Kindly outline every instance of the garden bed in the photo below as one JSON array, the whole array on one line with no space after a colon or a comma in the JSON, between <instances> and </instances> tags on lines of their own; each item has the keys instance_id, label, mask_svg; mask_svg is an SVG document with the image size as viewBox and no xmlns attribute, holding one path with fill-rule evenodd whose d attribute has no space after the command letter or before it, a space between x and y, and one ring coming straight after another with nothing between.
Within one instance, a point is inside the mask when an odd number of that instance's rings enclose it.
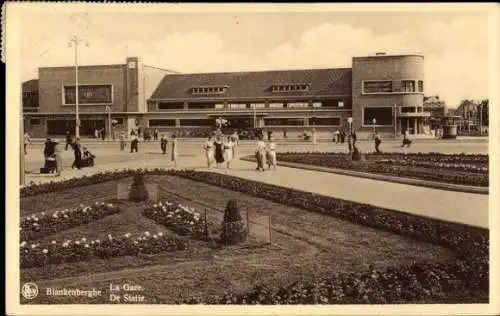
<instances>
[{"instance_id":1,"label":"garden bed","mask_svg":"<svg viewBox=\"0 0 500 316\"><path fill-rule=\"evenodd\" d=\"M38 285L51 285L77 286L85 284L105 289L110 281L133 282L146 286L150 303L208 303L313 304L443 302L488 302L488 230L430 219L283 188L219 174L190 171L145 170L146 181L157 182L161 187L162 199L189 206L199 210L209 203L219 219L227 198L237 198L241 207L273 215L273 242L278 248L252 250L231 248L195 251L189 250L182 256L154 255L150 261L139 256L131 266L135 268L124 273L120 270L126 267L109 258L110 265L104 265L100 259L78 264L72 270L63 264L60 270L53 268L44 271L38 268L21 270L22 280L46 280ZM71 179L74 190L63 184L49 184L23 189L21 193L35 200L42 192L77 190L79 182ZM103 183L112 180L127 180L135 171L128 171L100 174L82 180L82 184ZM108 303L105 297L91 299L85 298L73 299L71 303ZM70 303L63 298L40 296L47 303ZM87 224L88 230L97 230L97 222ZM116 214L99 221L105 221L113 217L120 218L124 214ZM156 260L154 256L165 256L165 260ZM52 275L59 275L59 280L50 279ZM69 274L64 279L61 270ZM152 225L156 225L153 221L143 219ZM117 271L106 270L116 266Z\"/></svg>"},{"instance_id":2,"label":"garden bed","mask_svg":"<svg viewBox=\"0 0 500 316\"><path fill-rule=\"evenodd\" d=\"M391 153L377 154L364 154L364 160L360 161L353 161L347 154L339 153L277 153L278 162L287 162L338 169L348 170L372 174L377 174L454 184L469 186L489 187L488 160L488 155L450 155L430 153L408 154Z\"/></svg>"}]
</instances>

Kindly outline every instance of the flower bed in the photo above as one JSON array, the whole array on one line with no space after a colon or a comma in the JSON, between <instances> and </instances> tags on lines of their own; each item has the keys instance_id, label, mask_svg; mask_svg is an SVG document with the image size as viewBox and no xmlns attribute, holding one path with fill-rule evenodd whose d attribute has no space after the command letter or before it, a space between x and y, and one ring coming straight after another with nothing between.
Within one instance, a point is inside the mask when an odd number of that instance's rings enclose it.
<instances>
[{"instance_id":1,"label":"flower bed","mask_svg":"<svg viewBox=\"0 0 500 316\"><path fill-rule=\"evenodd\" d=\"M82 205L73 209L67 209L60 211L50 212L43 212L38 215L35 214L21 219L20 224L20 236L21 240L28 241L37 238L49 235L71 228L97 220L113 214L116 214L120 212L120 208L110 203L97 202L93 205L88 206Z\"/></svg>"},{"instance_id":2,"label":"flower bed","mask_svg":"<svg viewBox=\"0 0 500 316\"><path fill-rule=\"evenodd\" d=\"M379 272L373 271L357 274L333 274L327 277L297 283L280 288L270 286L258 287L244 294L229 293L223 297L185 299L184 303L241 304L314 304L393 303L402 303L412 300L435 298L438 302L442 302L446 293L463 293L470 290L478 290L487 294L489 290L489 230L417 216L400 212L309 193L215 173L185 170L169 171L156 169L137 171L127 170L119 172L100 174L84 179L82 185L129 177L138 171L147 175L170 175L183 177L280 203L333 216L359 224L410 237L454 249L457 253L456 260L443 264L416 264L404 267L398 267ZM54 184L47 186L39 185L32 189L27 187L25 193L34 194L54 189ZM78 180L71 180L73 185L78 185ZM63 182L58 189L66 188Z\"/></svg>"},{"instance_id":3,"label":"flower bed","mask_svg":"<svg viewBox=\"0 0 500 316\"><path fill-rule=\"evenodd\" d=\"M471 157L464 155L457 155L415 154L411 155L393 154L368 154L364 155L366 161L351 161L346 154L338 153L278 153L277 161L291 162L340 169L344 169L368 173L385 174L400 177L407 177L411 178L464 185L485 187L489 186L489 177L487 165L484 165L483 156L471 155ZM469 162L456 163L462 158L466 161L475 161Z\"/></svg>"},{"instance_id":4,"label":"flower bed","mask_svg":"<svg viewBox=\"0 0 500 316\"><path fill-rule=\"evenodd\" d=\"M52 241L49 245L32 244L30 245L24 241L20 245L20 264L21 268L27 268L38 267L50 264L58 264L66 262L74 262L88 260L95 258L107 259L112 257L125 256L134 256L140 254L155 254L163 252L168 252L187 249L187 243L177 235L169 235L164 232L160 232L153 235L147 232L133 239L130 233L120 237L114 237L108 234L108 238L103 240L88 240L84 238L74 241L68 240L61 242Z\"/></svg>"},{"instance_id":5,"label":"flower bed","mask_svg":"<svg viewBox=\"0 0 500 316\"><path fill-rule=\"evenodd\" d=\"M182 236L187 236L202 240L207 240L208 234L208 229L207 224L194 209L189 207L164 201L157 204L149 205L144 209L143 214L144 216L153 220L163 225Z\"/></svg>"}]
</instances>

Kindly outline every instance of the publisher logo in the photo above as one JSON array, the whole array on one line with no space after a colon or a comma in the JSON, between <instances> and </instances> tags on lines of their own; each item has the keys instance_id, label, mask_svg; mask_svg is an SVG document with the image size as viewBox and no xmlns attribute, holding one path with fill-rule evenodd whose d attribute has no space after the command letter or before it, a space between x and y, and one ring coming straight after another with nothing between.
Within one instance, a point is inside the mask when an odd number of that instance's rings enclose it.
<instances>
[{"instance_id":1,"label":"publisher logo","mask_svg":"<svg viewBox=\"0 0 500 316\"><path fill-rule=\"evenodd\" d=\"M39 291L37 285L33 283L26 283L22 286L21 290L21 293L24 298L29 300L33 299L37 297Z\"/></svg>"}]
</instances>

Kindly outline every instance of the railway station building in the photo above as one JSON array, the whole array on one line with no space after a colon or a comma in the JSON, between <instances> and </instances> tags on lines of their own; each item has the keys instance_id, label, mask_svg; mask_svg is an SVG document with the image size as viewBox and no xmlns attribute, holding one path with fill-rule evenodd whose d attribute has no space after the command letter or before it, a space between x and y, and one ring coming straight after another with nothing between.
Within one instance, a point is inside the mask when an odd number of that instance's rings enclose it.
<instances>
[{"instance_id":1,"label":"railway station building","mask_svg":"<svg viewBox=\"0 0 500 316\"><path fill-rule=\"evenodd\" d=\"M170 70L144 65L139 57L128 57L124 64L80 66L78 76L80 131L81 136L93 135L95 129L108 126L107 121L111 117L117 130L129 131L134 128L155 128L165 133L197 131L213 127L217 118L222 117L227 120L232 128L241 129L261 128L279 135L285 130L290 137L313 129L329 138L335 130L349 130L348 117L352 117L352 128L359 134L370 133L375 129L384 136L398 135L408 129L411 134L425 134L429 123L430 112L424 112L424 57L419 55L388 55L379 53L372 56L352 57L352 68L335 68L319 69L183 74ZM45 137L49 135L63 135L66 130L75 131L75 67L40 67L38 82L24 85L23 94L23 106L25 129L33 137Z\"/></svg>"}]
</instances>

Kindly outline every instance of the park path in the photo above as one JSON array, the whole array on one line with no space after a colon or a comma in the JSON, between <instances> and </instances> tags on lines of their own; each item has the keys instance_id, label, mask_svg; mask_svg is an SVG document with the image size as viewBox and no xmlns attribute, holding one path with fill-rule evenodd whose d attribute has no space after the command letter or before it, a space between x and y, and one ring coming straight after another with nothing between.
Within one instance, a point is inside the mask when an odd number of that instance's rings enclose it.
<instances>
[{"instance_id":1,"label":"park path","mask_svg":"<svg viewBox=\"0 0 500 316\"><path fill-rule=\"evenodd\" d=\"M389 209L398 210L409 213L424 216L486 228L489 228L489 195L457 192L422 187L410 185L322 172L284 167L280 167L275 171L255 172L255 163L240 160L232 161L232 168L211 171L223 173L238 177L333 197ZM93 168L85 168L81 170L67 170L58 178L48 175L27 174L26 183L32 181L40 183L54 181L59 181L76 177L88 176L97 172L128 168L173 168L172 164L167 157L158 155L152 156L137 155L131 162L129 158L122 162L104 162ZM192 154L183 156L178 167L205 170L203 157L199 153L199 146L195 145ZM241 156L247 154L242 152Z\"/></svg>"}]
</instances>

